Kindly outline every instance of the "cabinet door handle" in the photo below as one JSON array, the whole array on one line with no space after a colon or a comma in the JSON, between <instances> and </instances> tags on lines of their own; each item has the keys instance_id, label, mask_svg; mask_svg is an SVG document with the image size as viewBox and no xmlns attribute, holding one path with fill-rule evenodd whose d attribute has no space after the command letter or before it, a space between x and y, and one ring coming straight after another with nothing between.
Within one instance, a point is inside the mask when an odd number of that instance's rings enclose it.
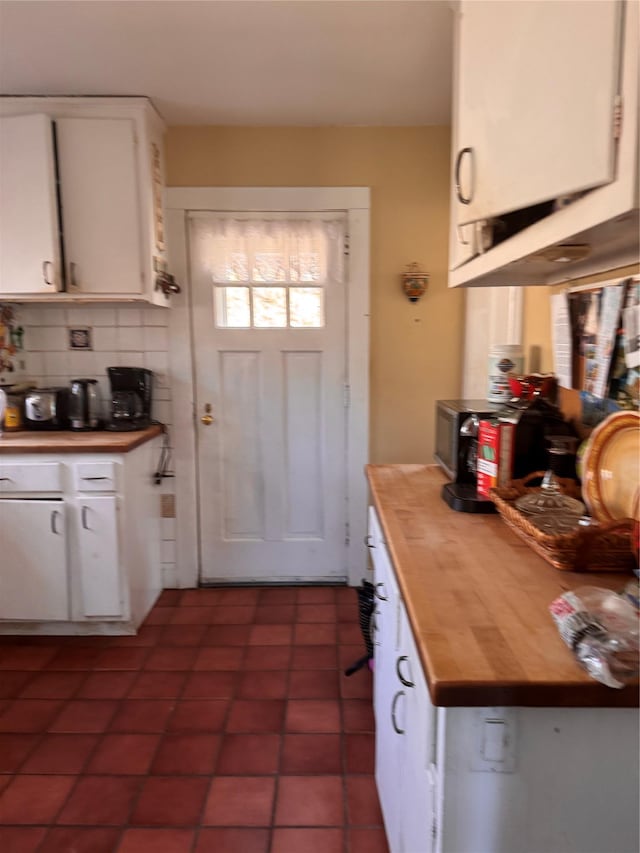
<instances>
[{"instance_id":1,"label":"cabinet door handle","mask_svg":"<svg viewBox=\"0 0 640 853\"><path fill-rule=\"evenodd\" d=\"M475 176L473 150L471 147L464 147L458 152L455 163L454 174L454 180L457 198L460 203L465 204L470 204L473 199L474 192ZM465 155L469 155L471 158L472 171L471 172L471 191L468 197L463 195L460 183L460 171L462 160Z\"/></svg>"},{"instance_id":2,"label":"cabinet door handle","mask_svg":"<svg viewBox=\"0 0 640 853\"><path fill-rule=\"evenodd\" d=\"M87 521L87 514L90 507L83 505L81 509L81 523L84 530L90 530Z\"/></svg>"},{"instance_id":3,"label":"cabinet door handle","mask_svg":"<svg viewBox=\"0 0 640 853\"><path fill-rule=\"evenodd\" d=\"M396 693L393 698L391 705L391 718L392 726L394 730L397 734L403 735L405 732L405 730L399 728L396 721L395 712L397 703L400 697L405 695L405 692L401 690Z\"/></svg>"},{"instance_id":4,"label":"cabinet door handle","mask_svg":"<svg viewBox=\"0 0 640 853\"><path fill-rule=\"evenodd\" d=\"M7 481L11 482L13 480L9 477L3 476L4 477L0 477L0 481Z\"/></svg>"},{"instance_id":5,"label":"cabinet door handle","mask_svg":"<svg viewBox=\"0 0 640 853\"><path fill-rule=\"evenodd\" d=\"M69 277L70 281L69 282L71 287L77 289L78 287L78 283L76 274L77 266L76 262L69 262Z\"/></svg>"},{"instance_id":6,"label":"cabinet door handle","mask_svg":"<svg viewBox=\"0 0 640 853\"><path fill-rule=\"evenodd\" d=\"M371 544L371 538L372 538L370 534L369 534L364 537L364 543L368 548L373 549L377 546Z\"/></svg>"},{"instance_id":7,"label":"cabinet door handle","mask_svg":"<svg viewBox=\"0 0 640 853\"><path fill-rule=\"evenodd\" d=\"M382 601L387 601L389 598L381 594L378 590L380 587L384 588L384 582L380 582L375 584L375 594L378 599Z\"/></svg>"},{"instance_id":8,"label":"cabinet door handle","mask_svg":"<svg viewBox=\"0 0 640 853\"><path fill-rule=\"evenodd\" d=\"M49 286L54 287L56 283L49 278L49 268L54 266L51 261L45 260L42 264L42 273L45 284Z\"/></svg>"},{"instance_id":9,"label":"cabinet door handle","mask_svg":"<svg viewBox=\"0 0 640 853\"><path fill-rule=\"evenodd\" d=\"M59 535L59 531L57 528L57 524L56 522L57 518L61 513L57 510L52 510L50 520L51 532L56 535Z\"/></svg>"},{"instance_id":10,"label":"cabinet door handle","mask_svg":"<svg viewBox=\"0 0 640 853\"><path fill-rule=\"evenodd\" d=\"M408 661L408 657L405 655L398 657L396 664L396 670L397 676L401 683L405 686L411 688L415 686L414 682L407 679L402 675L400 667L403 661Z\"/></svg>"}]
</instances>

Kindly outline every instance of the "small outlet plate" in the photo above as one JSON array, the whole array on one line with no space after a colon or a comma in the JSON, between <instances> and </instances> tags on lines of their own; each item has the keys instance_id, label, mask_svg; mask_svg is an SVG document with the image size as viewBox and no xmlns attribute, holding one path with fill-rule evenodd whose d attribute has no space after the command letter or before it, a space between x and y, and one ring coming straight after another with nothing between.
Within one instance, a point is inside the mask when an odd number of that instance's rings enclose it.
<instances>
[{"instance_id":1,"label":"small outlet plate","mask_svg":"<svg viewBox=\"0 0 640 853\"><path fill-rule=\"evenodd\" d=\"M471 770L477 772L512 773L516 768L516 731L517 711L512 708L479 708L474 711L473 736L473 748L471 758Z\"/></svg>"}]
</instances>

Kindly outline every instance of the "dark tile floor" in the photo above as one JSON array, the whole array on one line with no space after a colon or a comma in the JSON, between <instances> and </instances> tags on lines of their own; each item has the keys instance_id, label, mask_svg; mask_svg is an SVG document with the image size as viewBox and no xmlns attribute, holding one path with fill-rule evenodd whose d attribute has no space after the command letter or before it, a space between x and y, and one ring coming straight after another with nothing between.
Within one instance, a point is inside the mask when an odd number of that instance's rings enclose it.
<instances>
[{"instance_id":1,"label":"dark tile floor","mask_svg":"<svg viewBox=\"0 0 640 853\"><path fill-rule=\"evenodd\" d=\"M370 673L366 667L347 679L341 671L364 653L355 591L340 586L166 590L135 637L97 638L0 638L0 852L5 853L280 853L386 853L387 849L373 776L374 744Z\"/></svg>"}]
</instances>

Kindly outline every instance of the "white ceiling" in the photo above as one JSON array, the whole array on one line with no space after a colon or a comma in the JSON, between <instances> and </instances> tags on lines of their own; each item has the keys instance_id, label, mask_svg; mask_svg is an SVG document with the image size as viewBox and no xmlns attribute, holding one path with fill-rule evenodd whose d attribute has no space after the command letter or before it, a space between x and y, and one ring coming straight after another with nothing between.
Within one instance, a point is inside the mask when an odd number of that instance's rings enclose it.
<instances>
[{"instance_id":1,"label":"white ceiling","mask_svg":"<svg viewBox=\"0 0 640 853\"><path fill-rule=\"evenodd\" d=\"M169 124L268 125L409 125L450 123L452 4L438 0L245 0L127 0L31 1L0 0L0 93L7 94L148 95Z\"/></svg>"}]
</instances>

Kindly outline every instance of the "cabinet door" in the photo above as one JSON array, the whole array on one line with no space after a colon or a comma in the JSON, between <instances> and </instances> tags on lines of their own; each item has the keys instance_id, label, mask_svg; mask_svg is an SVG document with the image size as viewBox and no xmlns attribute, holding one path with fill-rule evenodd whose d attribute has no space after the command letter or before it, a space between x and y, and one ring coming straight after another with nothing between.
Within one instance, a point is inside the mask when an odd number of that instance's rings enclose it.
<instances>
[{"instance_id":1,"label":"cabinet door","mask_svg":"<svg viewBox=\"0 0 640 853\"><path fill-rule=\"evenodd\" d=\"M407 690L398 683L394 669L396 650L386 647L381 661L376 655L374 675L374 700L376 713L375 760L375 779L389 847L391 853L399 853L402 849L400 841L402 829L403 809L401 790L401 779L404 772L403 759L406 726Z\"/></svg>"},{"instance_id":2,"label":"cabinet door","mask_svg":"<svg viewBox=\"0 0 640 853\"><path fill-rule=\"evenodd\" d=\"M64 118L56 120L62 213L68 291L110 294L140 293L142 289L142 259L140 209L134 121L127 119L104 119Z\"/></svg>"},{"instance_id":3,"label":"cabinet door","mask_svg":"<svg viewBox=\"0 0 640 853\"><path fill-rule=\"evenodd\" d=\"M460 151L469 148L471 152L461 156L459 173L462 195L472 198L469 204L456 204L458 224L491 217L608 183L613 179L615 148L613 114L619 79L621 4L617 2L600 3L578 0L543 3L532 0L511 3L477 0L461 3L458 22L456 124L454 162Z\"/></svg>"},{"instance_id":4,"label":"cabinet door","mask_svg":"<svg viewBox=\"0 0 640 853\"><path fill-rule=\"evenodd\" d=\"M62 501L48 500L4 500L0 500L0 541L2 545L2 556L0 574L0 619L27 620L68 620L69 614L66 531L64 505Z\"/></svg>"},{"instance_id":5,"label":"cabinet door","mask_svg":"<svg viewBox=\"0 0 640 853\"><path fill-rule=\"evenodd\" d=\"M374 568L374 582L376 601L374 616L374 711L376 720L375 775L377 788L390 850L394 853L398 851L400 807L399 790L403 721L406 708L404 691L399 687L395 673L398 633L398 590L392 566L375 511L371 508L369 529L372 547L371 551Z\"/></svg>"},{"instance_id":6,"label":"cabinet door","mask_svg":"<svg viewBox=\"0 0 640 853\"><path fill-rule=\"evenodd\" d=\"M405 611L401 604L400 611L400 652L397 672L400 682L406 693L406 728L401 783L402 814L401 819L401 852L406 853L429 853L433 850L435 834L435 800L433 782L432 762L435 750L435 710L431 702L421 663Z\"/></svg>"},{"instance_id":7,"label":"cabinet door","mask_svg":"<svg viewBox=\"0 0 640 853\"><path fill-rule=\"evenodd\" d=\"M399 597L398 590L391 562L385 544L380 540L372 550L374 573L375 606L374 613L374 711L377 720L379 715L387 721L389 717L389 699L388 692L395 684L394 669L398 638L397 618Z\"/></svg>"},{"instance_id":8,"label":"cabinet door","mask_svg":"<svg viewBox=\"0 0 640 853\"><path fill-rule=\"evenodd\" d=\"M60 242L56 187L53 129L49 116L35 115L0 118L0 293L51 293L60 289Z\"/></svg>"},{"instance_id":9,"label":"cabinet door","mask_svg":"<svg viewBox=\"0 0 640 853\"><path fill-rule=\"evenodd\" d=\"M80 527L79 532L80 568L83 608L83 615L108 618L122 615L122 596L120 576L116 498L112 496L83 498L78 504Z\"/></svg>"}]
</instances>

